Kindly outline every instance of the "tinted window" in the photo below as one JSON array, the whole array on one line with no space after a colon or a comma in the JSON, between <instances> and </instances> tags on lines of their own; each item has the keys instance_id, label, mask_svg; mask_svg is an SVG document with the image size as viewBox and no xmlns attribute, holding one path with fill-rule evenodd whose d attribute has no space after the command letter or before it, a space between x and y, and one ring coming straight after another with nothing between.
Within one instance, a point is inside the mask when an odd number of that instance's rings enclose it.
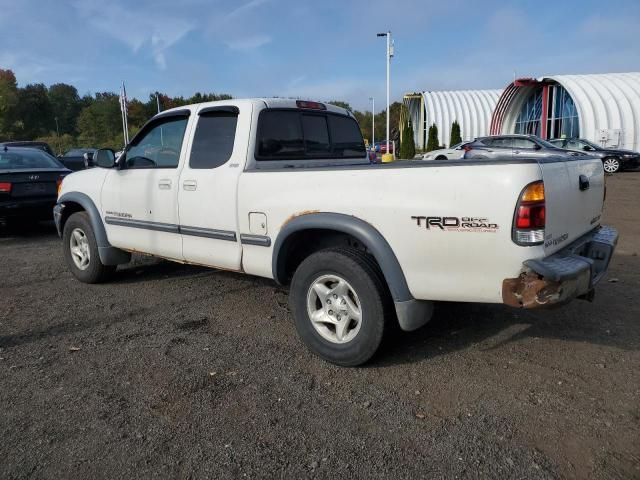
<instances>
[{"instance_id":1,"label":"tinted window","mask_svg":"<svg viewBox=\"0 0 640 480\"><path fill-rule=\"evenodd\" d=\"M355 158L364 156L365 152L364 142L357 122L352 118L344 116L330 115L328 117L333 148L334 155L343 158Z\"/></svg>"},{"instance_id":2,"label":"tinted window","mask_svg":"<svg viewBox=\"0 0 640 480\"><path fill-rule=\"evenodd\" d=\"M358 124L353 118L342 115L326 113L309 113L296 110L287 111L279 110L265 110L260 115L256 156L260 160L331 158L364 158L366 153L364 142Z\"/></svg>"},{"instance_id":3,"label":"tinted window","mask_svg":"<svg viewBox=\"0 0 640 480\"><path fill-rule=\"evenodd\" d=\"M482 141L485 145L496 148L512 148L512 139L508 137L497 137L495 138L491 138L483 140Z\"/></svg>"},{"instance_id":4,"label":"tinted window","mask_svg":"<svg viewBox=\"0 0 640 480\"><path fill-rule=\"evenodd\" d=\"M289 158L304 157L304 142L299 112L293 111L263 111L260 115L259 137L258 144L258 156L268 159Z\"/></svg>"},{"instance_id":5,"label":"tinted window","mask_svg":"<svg viewBox=\"0 0 640 480\"><path fill-rule=\"evenodd\" d=\"M138 138L136 137L126 152L126 164L128 168L175 168L178 166L181 149L188 118L184 117L176 117L163 120L155 124Z\"/></svg>"},{"instance_id":6,"label":"tinted window","mask_svg":"<svg viewBox=\"0 0 640 480\"><path fill-rule=\"evenodd\" d=\"M209 113L200 115L195 133L190 157L189 166L194 169L208 169L215 168L224 164L228 161L232 154L234 143L237 121L237 115L229 113Z\"/></svg>"},{"instance_id":7,"label":"tinted window","mask_svg":"<svg viewBox=\"0 0 640 480\"><path fill-rule=\"evenodd\" d=\"M302 122L304 137L306 153L308 155L329 156L331 151L331 146L330 142L326 116L322 115L302 115Z\"/></svg>"},{"instance_id":8,"label":"tinted window","mask_svg":"<svg viewBox=\"0 0 640 480\"><path fill-rule=\"evenodd\" d=\"M35 150L15 151L11 151L10 149L7 151L0 151L0 170L28 169L51 168L62 168L59 162L44 151Z\"/></svg>"},{"instance_id":9,"label":"tinted window","mask_svg":"<svg viewBox=\"0 0 640 480\"><path fill-rule=\"evenodd\" d=\"M525 149L534 149L536 144L532 141L528 139L522 138L514 138L513 141L513 146L514 148Z\"/></svg>"}]
</instances>

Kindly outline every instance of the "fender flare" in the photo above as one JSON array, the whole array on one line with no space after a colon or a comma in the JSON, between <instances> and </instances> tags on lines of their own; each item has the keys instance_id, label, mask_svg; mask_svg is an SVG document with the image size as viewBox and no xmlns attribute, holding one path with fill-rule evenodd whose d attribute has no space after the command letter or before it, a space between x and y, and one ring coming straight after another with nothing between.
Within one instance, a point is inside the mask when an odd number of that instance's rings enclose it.
<instances>
[{"instance_id":1,"label":"fender flare","mask_svg":"<svg viewBox=\"0 0 640 480\"><path fill-rule=\"evenodd\" d=\"M299 231L317 229L331 230L351 235L359 241L373 255L381 269L394 301L399 302L413 300L406 281L404 274L395 254L386 240L378 230L370 224L359 218L345 214L320 212L307 214L296 217L285 224L279 232L274 244L272 263L272 271L274 279L279 283L284 283L284 269L287 247L287 239L293 234Z\"/></svg>"},{"instance_id":2,"label":"fender flare","mask_svg":"<svg viewBox=\"0 0 640 480\"><path fill-rule=\"evenodd\" d=\"M112 246L109 242L103 222L99 212L92 199L86 194L79 192L69 192L64 194L58 199L56 207L63 206L66 202L79 204L87 213L91 224L98 248L98 251L101 262L105 265L116 265L130 262L131 257L130 253ZM56 215L56 224L61 237L62 235L63 226Z\"/></svg>"}]
</instances>

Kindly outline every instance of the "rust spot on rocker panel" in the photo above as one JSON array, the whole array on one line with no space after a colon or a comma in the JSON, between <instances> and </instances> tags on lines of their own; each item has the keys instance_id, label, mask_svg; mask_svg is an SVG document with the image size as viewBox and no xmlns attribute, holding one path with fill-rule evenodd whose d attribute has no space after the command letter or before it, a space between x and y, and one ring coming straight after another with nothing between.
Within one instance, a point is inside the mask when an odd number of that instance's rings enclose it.
<instances>
[{"instance_id":1,"label":"rust spot on rocker panel","mask_svg":"<svg viewBox=\"0 0 640 480\"><path fill-rule=\"evenodd\" d=\"M525 272L516 278L508 278L503 281L502 288L502 294L503 302L510 306L520 308L538 308L558 303L562 299L563 286L558 282L547 280L541 276L534 272Z\"/></svg>"}]
</instances>

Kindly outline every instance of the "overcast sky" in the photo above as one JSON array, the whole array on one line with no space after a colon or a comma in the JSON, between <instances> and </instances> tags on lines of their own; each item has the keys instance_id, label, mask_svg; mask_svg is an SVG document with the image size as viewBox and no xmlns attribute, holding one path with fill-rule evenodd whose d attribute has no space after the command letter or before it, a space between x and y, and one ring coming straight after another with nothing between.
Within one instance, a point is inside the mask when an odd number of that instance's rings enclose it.
<instances>
[{"instance_id":1,"label":"overcast sky","mask_svg":"<svg viewBox=\"0 0 640 480\"><path fill-rule=\"evenodd\" d=\"M85 0L68 1L0 0L0 68L11 68L16 73L19 84L67 82L76 86L81 94L99 91L116 91L124 79L129 95L144 99L155 89L173 95L191 96L195 91L233 94L237 97L256 96L298 96L321 100L346 100L359 109L367 108L369 96L375 96L377 111L383 106L385 91L385 41L375 33L390 29L395 37L396 55L392 62L392 99L397 100L407 91L450 89L501 88L516 76L536 76L550 74L640 71L640 0L558 0L554 1L406 0L139 0L135 1Z\"/></svg>"}]
</instances>

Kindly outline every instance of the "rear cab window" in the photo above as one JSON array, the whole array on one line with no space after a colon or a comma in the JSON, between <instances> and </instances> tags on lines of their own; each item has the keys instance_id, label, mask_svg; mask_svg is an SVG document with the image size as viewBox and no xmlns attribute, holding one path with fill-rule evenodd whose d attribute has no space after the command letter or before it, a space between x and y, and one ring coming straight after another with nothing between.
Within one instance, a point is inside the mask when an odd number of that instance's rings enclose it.
<instances>
[{"instance_id":1,"label":"rear cab window","mask_svg":"<svg viewBox=\"0 0 640 480\"><path fill-rule=\"evenodd\" d=\"M350 116L325 111L317 112L300 109L265 109L259 115L255 153L258 164L273 161L298 161L302 164L320 160L331 160L331 163L354 163L354 160L367 160L364 141L357 122Z\"/></svg>"}]
</instances>

